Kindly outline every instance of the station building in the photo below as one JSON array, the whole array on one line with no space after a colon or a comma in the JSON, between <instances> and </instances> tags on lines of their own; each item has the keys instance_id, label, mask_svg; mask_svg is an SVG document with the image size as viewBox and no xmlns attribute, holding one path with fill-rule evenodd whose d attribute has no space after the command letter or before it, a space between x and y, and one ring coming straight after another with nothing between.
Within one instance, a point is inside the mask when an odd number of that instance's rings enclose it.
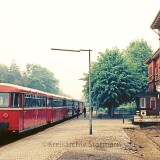
<instances>
[{"instance_id":1,"label":"station building","mask_svg":"<svg viewBox=\"0 0 160 160\"><path fill-rule=\"evenodd\" d=\"M158 116L158 119L160 115L160 46L155 53L150 57L147 58L144 62L144 64L148 65L148 89L147 91L143 93L139 93L136 98L137 111L137 115L141 116L141 120L143 116L144 117L152 117L153 119ZM152 28L157 35L158 33L159 39L159 44L160 42L160 10L157 15L151 25L151 30ZM134 119L135 121L137 119L138 121L138 117L135 116Z\"/></svg>"}]
</instances>

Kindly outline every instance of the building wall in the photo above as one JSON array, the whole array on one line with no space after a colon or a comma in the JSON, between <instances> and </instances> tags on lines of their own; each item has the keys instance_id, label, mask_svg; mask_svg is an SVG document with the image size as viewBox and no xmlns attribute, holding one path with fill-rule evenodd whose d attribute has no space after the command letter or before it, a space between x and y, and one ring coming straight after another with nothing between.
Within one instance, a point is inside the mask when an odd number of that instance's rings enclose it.
<instances>
[{"instance_id":1,"label":"building wall","mask_svg":"<svg viewBox=\"0 0 160 160\"><path fill-rule=\"evenodd\" d=\"M158 58L156 62L155 73L155 84L156 86L160 86L160 58Z\"/></svg>"},{"instance_id":2,"label":"building wall","mask_svg":"<svg viewBox=\"0 0 160 160\"><path fill-rule=\"evenodd\" d=\"M148 65L148 84L149 90L150 92L154 92L156 90L155 83L155 71L156 63L157 62L153 61Z\"/></svg>"},{"instance_id":3,"label":"building wall","mask_svg":"<svg viewBox=\"0 0 160 160\"><path fill-rule=\"evenodd\" d=\"M145 96L142 96L137 98L139 98L137 108L138 109L146 114L147 115L159 115L160 111L160 47L152 56L147 59L146 58L145 64L148 64L148 94L147 91ZM151 26L151 28L157 30L159 35L159 44L160 42L160 10L158 14L156 17ZM144 99L145 99L145 106L144 103ZM145 98L143 97L147 97ZM155 93L152 93L153 92Z\"/></svg>"}]
</instances>

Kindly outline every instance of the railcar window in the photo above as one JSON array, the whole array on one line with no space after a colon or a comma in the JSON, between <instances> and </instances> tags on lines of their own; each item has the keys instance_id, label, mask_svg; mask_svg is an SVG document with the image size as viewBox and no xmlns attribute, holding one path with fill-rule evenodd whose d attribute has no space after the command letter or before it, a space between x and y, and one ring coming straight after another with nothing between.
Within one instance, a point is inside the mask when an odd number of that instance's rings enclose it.
<instances>
[{"instance_id":1,"label":"railcar window","mask_svg":"<svg viewBox=\"0 0 160 160\"><path fill-rule=\"evenodd\" d=\"M47 100L47 105L48 107L52 107L52 99L50 98L48 99Z\"/></svg>"},{"instance_id":2,"label":"railcar window","mask_svg":"<svg viewBox=\"0 0 160 160\"><path fill-rule=\"evenodd\" d=\"M74 101L74 106L79 106L78 103L78 101Z\"/></svg>"},{"instance_id":3,"label":"railcar window","mask_svg":"<svg viewBox=\"0 0 160 160\"><path fill-rule=\"evenodd\" d=\"M42 96L30 94L26 94L24 100L24 106L27 107L44 107L46 104L46 98Z\"/></svg>"},{"instance_id":4,"label":"railcar window","mask_svg":"<svg viewBox=\"0 0 160 160\"><path fill-rule=\"evenodd\" d=\"M73 102L69 100L66 100L66 106L72 106Z\"/></svg>"},{"instance_id":5,"label":"railcar window","mask_svg":"<svg viewBox=\"0 0 160 160\"><path fill-rule=\"evenodd\" d=\"M43 97L43 106L46 106L46 97Z\"/></svg>"},{"instance_id":6,"label":"railcar window","mask_svg":"<svg viewBox=\"0 0 160 160\"><path fill-rule=\"evenodd\" d=\"M53 106L56 107L62 107L63 105L63 99L53 99Z\"/></svg>"},{"instance_id":7,"label":"railcar window","mask_svg":"<svg viewBox=\"0 0 160 160\"><path fill-rule=\"evenodd\" d=\"M0 93L0 105L1 109L3 107L8 107L9 105L9 93Z\"/></svg>"},{"instance_id":8,"label":"railcar window","mask_svg":"<svg viewBox=\"0 0 160 160\"><path fill-rule=\"evenodd\" d=\"M79 102L80 107L81 106L85 106L83 104L83 102Z\"/></svg>"},{"instance_id":9,"label":"railcar window","mask_svg":"<svg viewBox=\"0 0 160 160\"><path fill-rule=\"evenodd\" d=\"M11 107L19 107L19 94L17 93L11 93Z\"/></svg>"},{"instance_id":10,"label":"railcar window","mask_svg":"<svg viewBox=\"0 0 160 160\"><path fill-rule=\"evenodd\" d=\"M24 99L24 107L31 107L32 102L32 98L30 94L25 94Z\"/></svg>"}]
</instances>

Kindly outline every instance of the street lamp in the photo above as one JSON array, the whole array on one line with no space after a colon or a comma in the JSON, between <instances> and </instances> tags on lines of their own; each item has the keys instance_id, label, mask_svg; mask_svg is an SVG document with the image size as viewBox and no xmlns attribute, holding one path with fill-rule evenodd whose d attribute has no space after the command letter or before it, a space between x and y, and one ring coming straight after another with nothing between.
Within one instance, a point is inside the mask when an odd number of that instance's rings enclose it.
<instances>
[{"instance_id":1,"label":"street lamp","mask_svg":"<svg viewBox=\"0 0 160 160\"><path fill-rule=\"evenodd\" d=\"M68 49L63 49L51 48L51 50L63 51L78 52L85 51L89 52L89 110L90 108L89 117L89 127L90 125L89 130L90 135L92 135L92 111L91 96L91 59L90 52L93 51L89 49L89 50L82 49L78 50Z\"/></svg>"}]
</instances>

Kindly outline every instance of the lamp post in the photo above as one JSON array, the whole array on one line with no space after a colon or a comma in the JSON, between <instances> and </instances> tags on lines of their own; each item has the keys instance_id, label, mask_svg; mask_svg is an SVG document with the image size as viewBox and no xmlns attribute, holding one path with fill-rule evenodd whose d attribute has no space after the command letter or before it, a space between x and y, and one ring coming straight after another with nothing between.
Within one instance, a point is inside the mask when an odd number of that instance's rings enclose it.
<instances>
[{"instance_id":1,"label":"lamp post","mask_svg":"<svg viewBox=\"0 0 160 160\"><path fill-rule=\"evenodd\" d=\"M78 50L68 49L63 49L51 48L51 50L63 51L76 52L86 51L89 52L89 110L90 108L89 117L89 132L91 136L92 134L92 111L91 96L91 59L90 52L93 51L89 49L89 50L82 49Z\"/></svg>"}]
</instances>

